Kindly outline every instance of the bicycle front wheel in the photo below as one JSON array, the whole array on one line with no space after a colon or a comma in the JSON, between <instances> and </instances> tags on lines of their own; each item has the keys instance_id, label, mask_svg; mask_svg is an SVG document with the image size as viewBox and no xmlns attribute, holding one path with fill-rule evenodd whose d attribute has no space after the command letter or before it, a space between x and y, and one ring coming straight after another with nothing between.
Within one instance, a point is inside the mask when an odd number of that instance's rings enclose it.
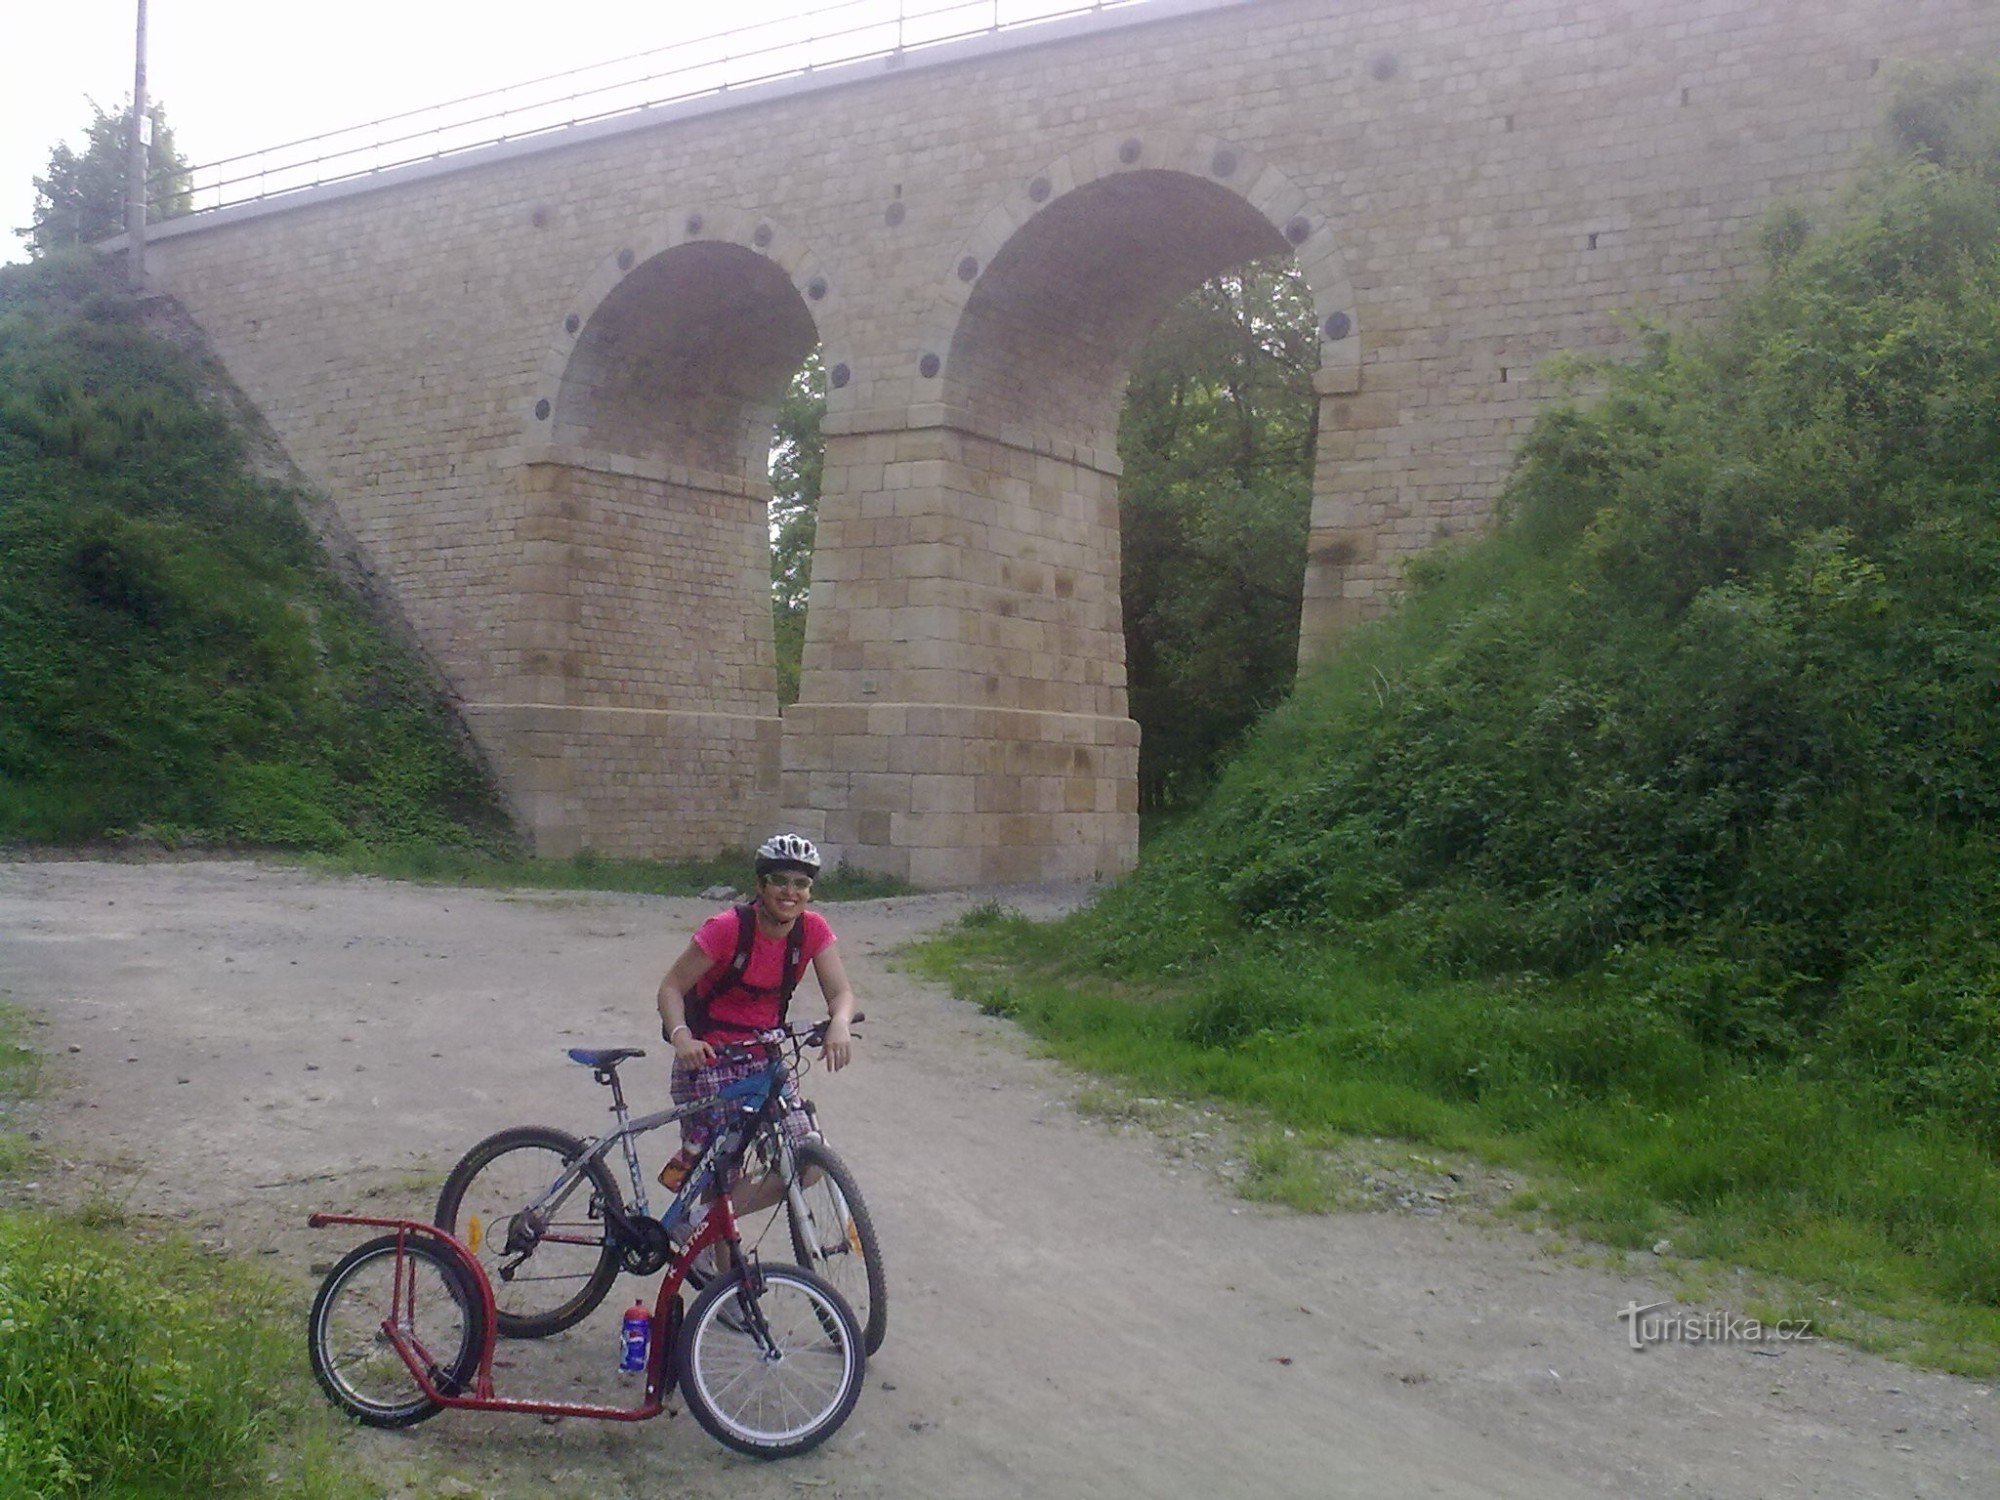
<instances>
[{"instance_id":1,"label":"bicycle front wheel","mask_svg":"<svg viewBox=\"0 0 2000 1500\"><path fill-rule=\"evenodd\" d=\"M704 1429L728 1447L756 1457L779 1458L807 1452L838 1430L857 1403L866 1370L859 1326L844 1300L822 1279L799 1268L773 1264L756 1270L761 1291L750 1293L740 1269L711 1282L687 1314L676 1342L675 1359L683 1400Z\"/></svg>"},{"instance_id":2,"label":"bicycle front wheel","mask_svg":"<svg viewBox=\"0 0 2000 1500\"><path fill-rule=\"evenodd\" d=\"M480 1304L463 1267L450 1253L417 1236L404 1237L399 1255L397 1234L389 1234L362 1244L340 1260L322 1283L309 1315L308 1340L311 1367L322 1389L340 1409L364 1424L386 1428L406 1427L435 1415L442 1408L426 1395L385 1331L394 1311L399 1334L414 1345L436 1390L451 1396L462 1391L482 1358L485 1333Z\"/></svg>"},{"instance_id":3,"label":"bicycle front wheel","mask_svg":"<svg viewBox=\"0 0 2000 1500\"><path fill-rule=\"evenodd\" d=\"M578 1138L550 1127L530 1126L502 1131L476 1144L451 1171L440 1194L433 1221L467 1245L487 1273L495 1296L498 1332L507 1337L545 1337L575 1325L601 1304L619 1273L621 1257L608 1227L609 1208L622 1205L614 1179L601 1160L572 1171L585 1148Z\"/></svg>"},{"instance_id":4,"label":"bicycle front wheel","mask_svg":"<svg viewBox=\"0 0 2000 1500\"><path fill-rule=\"evenodd\" d=\"M786 1190L786 1207L795 1262L825 1279L848 1302L861 1326L865 1351L872 1356L879 1350L886 1331L887 1303L886 1277L872 1220L854 1176L843 1160L822 1141L808 1140L794 1146L795 1180Z\"/></svg>"}]
</instances>

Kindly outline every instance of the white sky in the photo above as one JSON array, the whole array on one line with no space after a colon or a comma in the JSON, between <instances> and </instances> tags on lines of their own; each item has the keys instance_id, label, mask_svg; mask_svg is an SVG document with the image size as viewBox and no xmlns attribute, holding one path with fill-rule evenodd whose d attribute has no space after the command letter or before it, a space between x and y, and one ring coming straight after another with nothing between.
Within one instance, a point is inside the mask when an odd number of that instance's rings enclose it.
<instances>
[{"instance_id":1,"label":"white sky","mask_svg":"<svg viewBox=\"0 0 2000 1500\"><path fill-rule=\"evenodd\" d=\"M148 0L148 95L165 106L180 154L197 164L465 95L722 31L823 9L829 0L412 0ZM118 110L132 88L136 0L0 0L0 262L25 259L25 242L10 232L33 217L33 178L46 172L50 150L60 140L80 149L92 99L107 111Z\"/></svg>"}]
</instances>

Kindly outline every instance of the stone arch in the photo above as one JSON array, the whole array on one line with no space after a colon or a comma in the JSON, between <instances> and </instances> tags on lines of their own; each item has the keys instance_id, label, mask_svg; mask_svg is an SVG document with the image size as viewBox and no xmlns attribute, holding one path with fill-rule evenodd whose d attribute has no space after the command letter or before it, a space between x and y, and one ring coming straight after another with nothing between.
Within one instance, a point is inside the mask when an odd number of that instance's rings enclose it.
<instances>
[{"instance_id":1,"label":"stone arch","mask_svg":"<svg viewBox=\"0 0 2000 1500\"><path fill-rule=\"evenodd\" d=\"M768 456L773 420L791 377L839 313L838 284L809 250L770 219L739 210L684 206L603 257L578 288L541 359L524 426L513 556L518 609L506 656L517 702L482 719L487 737L507 743L514 797L544 854L586 847L614 853L686 858L738 846L776 812L781 734L769 599Z\"/></svg>"},{"instance_id":2,"label":"stone arch","mask_svg":"<svg viewBox=\"0 0 2000 1500\"><path fill-rule=\"evenodd\" d=\"M1289 252L1312 293L1320 338L1322 395L1356 391L1363 345L1356 296L1328 213L1280 169L1255 152L1217 137L1193 132L1134 131L1103 136L1052 161L992 206L963 242L939 285L911 366L915 403L939 403L956 417L1016 429L1041 426L990 389L993 374L1031 362L1038 321L1063 349L1061 379L1034 381L1042 411L1095 418L1098 433L1114 428L1125 365L1166 307L1206 278L1254 256ZM1100 277L1098 296L1075 298L1063 279L1078 268ZM1143 225L1175 222L1179 235L1144 237ZM1077 404L1075 389L1085 385L1098 394ZM1106 460L1113 459L1107 444L1090 444Z\"/></svg>"},{"instance_id":3,"label":"stone arch","mask_svg":"<svg viewBox=\"0 0 2000 1500\"><path fill-rule=\"evenodd\" d=\"M698 466L762 481L754 434L813 342L821 344L829 369L845 362L842 347L843 302L839 280L803 241L769 217L726 206L683 205L662 213L646 231L600 259L573 293L541 358L522 427L522 443L530 451L551 446L602 448L589 434L617 443L630 432L632 412L610 412L590 397L617 382L605 365L624 364L637 385L651 384L646 375L665 376L669 395L684 392L707 412L706 457L729 461ZM694 437L699 412L643 436L637 445L659 454L677 437ZM651 348L614 347L620 309L641 315ZM729 402L744 407L723 422L740 440L735 454L717 452L711 438ZM735 338L726 358L713 359L717 340L726 332ZM688 295L703 305L679 310L671 304ZM795 347L805 344L780 372L788 345ZM787 282L795 296L787 300L779 289Z\"/></svg>"},{"instance_id":4,"label":"stone arch","mask_svg":"<svg viewBox=\"0 0 2000 1500\"><path fill-rule=\"evenodd\" d=\"M1170 305L1212 275L1257 256L1292 251L1313 290L1323 338L1319 383L1351 381L1360 359L1352 290L1325 215L1280 171L1254 153L1207 135L1167 132L1107 136L1055 160L995 203L960 244L933 298L905 372L886 383L907 398L902 411L875 395L864 412L829 411L826 471L801 700L786 716L785 773L787 815L823 834L843 859L928 884L1101 875L1129 869L1136 857L1138 726L1129 718L1122 619L1116 427L1132 358Z\"/></svg>"}]
</instances>

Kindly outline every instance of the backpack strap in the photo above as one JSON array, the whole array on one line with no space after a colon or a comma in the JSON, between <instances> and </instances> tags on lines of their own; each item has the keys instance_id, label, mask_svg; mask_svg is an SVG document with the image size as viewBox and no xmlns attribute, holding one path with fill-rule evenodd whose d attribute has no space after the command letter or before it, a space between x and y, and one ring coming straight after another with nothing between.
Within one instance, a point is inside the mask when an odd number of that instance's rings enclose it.
<instances>
[{"instance_id":1,"label":"backpack strap","mask_svg":"<svg viewBox=\"0 0 2000 1500\"><path fill-rule=\"evenodd\" d=\"M801 911L795 919L787 936L783 965L779 1001L779 1024L783 1025L787 1019L792 996L803 975L804 963L804 948L807 912Z\"/></svg>"},{"instance_id":2,"label":"backpack strap","mask_svg":"<svg viewBox=\"0 0 2000 1500\"><path fill-rule=\"evenodd\" d=\"M710 1025L710 1006L715 999L744 984L742 976L750 959L756 932L756 906L746 902L733 908L737 923L737 942L731 958L704 977L684 998L687 1023L696 1037L704 1034ZM779 1024L783 1024L788 1016L790 1001L804 971L805 912L801 912L787 935L779 996Z\"/></svg>"}]
</instances>

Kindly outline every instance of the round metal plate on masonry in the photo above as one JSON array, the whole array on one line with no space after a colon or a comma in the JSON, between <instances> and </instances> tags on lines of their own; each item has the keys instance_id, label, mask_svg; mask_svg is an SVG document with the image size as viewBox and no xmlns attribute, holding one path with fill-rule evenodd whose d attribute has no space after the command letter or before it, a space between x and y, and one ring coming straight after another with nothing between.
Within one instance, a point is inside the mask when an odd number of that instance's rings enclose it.
<instances>
[{"instance_id":1,"label":"round metal plate on masonry","mask_svg":"<svg viewBox=\"0 0 2000 1500\"><path fill-rule=\"evenodd\" d=\"M691 238L699 236L704 228L704 221L702 215L695 213L687 216L684 222L684 232L686 237Z\"/></svg>"},{"instance_id":2,"label":"round metal plate on masonry","mask_svg":"<svg viewBox=\"0 0 2000 1500\"><path fill-rule=\"evenodd\" d=\"M566 333L573 335L577 333L581 324L580 315L571 312L564 320L564 328Z\"/></svg>"},{"instance_id":3,"label":"round metal plate on masonry","mask_svg":"<svg viewBox=\"0 0 2000 1500\"><path fill-rule=\"evenodd\" d=\"M767 223L760 223L753 232L752 240L754 245L759 248L764 248L769 246L774 236L774 231L771 225Z\"/></svg>"},{"instance_id":4,"label":"round metal plate on masonry","mask_svg":"<svg viewBox=\"0 0 2000 1500\"><path fill-rule=\"evenodd\" d=\"M1377 81L1387 81L1395 76L1399 68L1399 61L1395 54L1385 52L1377 55L1370 61L1370 73Z\"/></svg>"},{"instance_id":5,"label":"round metal plate on masonry","mask_svg":"<svg viewBox=\"0 0 2000 1500\"><path fill-rule=\"evenodd\" d=\"M806 294L809 299L815 301L822 300L827 294L828 284L823 276L813 278L807 285Z\"/></svg>"},{"instance_id":6,"label":"round metal plate on masonry","mask_svg":"<svg viewBox=\"0 0 2000 1500\"><path fill-rule=\"evenodd\" d=\"M1118 149L1118 160L1127 166L1136 163L1142 154L1142 143L1136 138L1130 138L1123 142Z\"/></svg>"},{"instance_id":7,"label":"round metal plate on masonry","mask_svg":"<svg viewBox=\"0 0 2000 1500\"><path fill-rule=\"evenodd\" d=\"M1323 325L1324 337L1330 341L1338 341L1347 337L1352 332L1352 320L1346 312L1340 311L1327 317Z\"/></svg>"},{"instance_id":8,"label":"round metal plate on masonry","mask_svg":"<svg viewBox=\"0 0 2000 1500\"><path fill-rule=\"evenodd\" d=\"M925 353L919 361L919 369L921 376L927 379L936 377L941 369L941 358L933 353Z\"/></svg>"},{"instance_id":9,"label":"round metal plate on masonry","mask_svg":"<svg viewBox=\"0 0 2000 1500\"><path fill-rule=\"evenodd\" d=\"M1223 149L1217 151L1211 160L1211 173L1219 177L1227 177L1233 174L1238 165L1238 156L1233 150Z\"/></svg>"},{"instance_id":10,"label":"round metal plate on masonry","mask_svg":"<svg viewBox=\"0 0 2000 1500\"><path fill-rule=\"evenodd\" d=\"M547 420L551 411L551 402L544 398L537 401L534 410L536 420Z\"/></svg>"},{"instance_id":11,"label":"round metal plate on masonry","mask_svg":"<svg viewBox=\"0 0 2000 1500\"><path fill-rule=\"evenodd\" d=\"M836 388L843 388L848 384L851 378L851 369L846 363L838 363L831 368L830 375L831 384Z\"/></svg>"},{"instance_id":12,"label":"round metal plate on masonry","mask_svg":"<svg viewBox=\"0 0 2000 1500\"><path fill-rule=\"evenodd\" d=\"M960 280L968 283L974 280L978 274L979 264L977 258L971 255L966 255L957 264L957 275Z\"/></svg>"},{"instance_id":13,"label":"round metal plate on masonry","mask_svg":"<svg viewBox=\"0 0 2000 1500\"><path fill-rule=\"evenodd\" d=\"M1048 199L1052 191L1052 184L1046 176L1038 176L1031 181L1027 188L1028 195L1032 201L1039 203Z\"/></svg>"},{"instance_id":14,"label":"round metal plate on masonry","mask_svg":"<svg viewBox=\"0 0 2000 1500\"><path fill-rule=\"evenodd\" d=\"M1312 224L1302 215L1290 220L1285 227L1284 234L1288 241L1295 246L1303 245L1312 235Z\"/></svg>"},{"instance_id":15,"label":"round metal plate on masonry","mask_svg":"<svg viewBox=\"0 0 2000 1500\"><path fill-rule=\"evenodd\" d=\"M893 227L901 224L904 220L906 210L902 201L898 200L890 203L884 211L884 222Z\"/></svg>"},{"instance_id":16,"label":"round metal plate on masonry","mask_svg":"<svg viewBox=\"0 0 2000 1500\"><path fill-rule=\"evenodd\" d=\"M634 263L635 259L634 252L628 248L620 251L617 256L617 265L621 271L629 271Z\"/></svg>"}]
</instances>

